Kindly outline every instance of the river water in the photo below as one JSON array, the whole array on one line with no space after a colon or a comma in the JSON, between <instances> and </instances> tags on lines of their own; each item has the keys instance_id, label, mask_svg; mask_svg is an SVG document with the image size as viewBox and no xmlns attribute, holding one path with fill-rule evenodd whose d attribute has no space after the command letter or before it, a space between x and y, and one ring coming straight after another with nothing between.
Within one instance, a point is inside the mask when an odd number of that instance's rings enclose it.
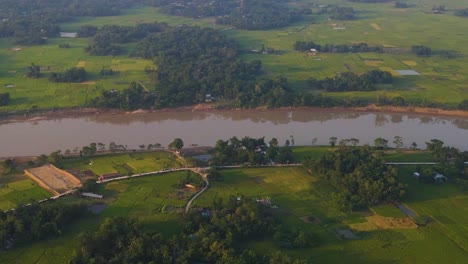
<instances>
[{"instance_id":1,"label":"river water","mask_svg":"<svg viewBox=\"0 0 468 264\"><path fill-rule=\"evenodd\" d=\"M233 136L265 137L267 141L275 136L282 145L288 139L293 138L295 145L311 145L314 138L318 138L316 144L328 144L330 137L359 139L361 144L373 144L374 138L381 137L392 143L394 136L401 136L405 145L408 146L415 141L419 147L425 147L424 142L434 138L440 139L448 145L468 150L468 118L438 117L406 114L365 113L341 111L327 109L309 110L240 111L212 112L164 112L140 114L97 115L36 121L27 121L0 125L0 157L46 154L56 150L64 150L83 146L93 142L109 143L114 142L136 149L141 144L159 143L165 146L176 137L181 137L186 145L213 146L218 139L228 139Z\"/></svg>"}]
</instances>

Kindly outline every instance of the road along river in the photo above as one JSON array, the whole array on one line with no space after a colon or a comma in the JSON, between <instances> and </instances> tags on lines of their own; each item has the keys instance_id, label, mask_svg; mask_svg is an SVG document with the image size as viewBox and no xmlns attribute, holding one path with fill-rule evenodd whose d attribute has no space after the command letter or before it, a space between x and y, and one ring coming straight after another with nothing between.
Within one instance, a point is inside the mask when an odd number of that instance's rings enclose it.
<instances>
[{"instance_id":1,"label":"road along river","mask_svg":"<svg viewBox=\"0 0 468 264\"><path fill-rule=\"evenodd\" d=\"M178 136L184 140L185 145L213 146L218 139L228 139L233 136L265 137L267 141L275 136L282 145L287 139L298 145L311 145L316 137L316 144L327 144L330 137L359 139L361 144L373 144L374 139L380 137L387 139L391 146L394 136L401 136L406 147L415 141L419 147L425 147L424 142L434 138L440 139L448 145L468 150L468 118L442 117L433 117L425 115L351 112L326 109L302 110L234 111L204 112L176 111L136 114L106 114L35 121L25 121L0 125L0 157L37 155L43 153L47 154L53 151L79 148L92 142L99 142L107 144L114 142L125 145L129 148L137 148L141 144L150 144L159 143L165 146Z\"/></svg>"}]
</instances>

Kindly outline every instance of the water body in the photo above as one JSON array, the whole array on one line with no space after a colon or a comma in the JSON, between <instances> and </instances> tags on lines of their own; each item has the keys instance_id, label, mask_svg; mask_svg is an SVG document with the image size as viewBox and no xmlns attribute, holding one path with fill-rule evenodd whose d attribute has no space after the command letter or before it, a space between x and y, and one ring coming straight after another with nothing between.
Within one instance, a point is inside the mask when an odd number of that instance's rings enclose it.
<instances>
[{"instance_id":1,"label":"water body","mask_svg":"<svg viewBox=\"0 0 468 264\"><path fill-rule=\"evenodd\" d=\"M218 139L228 139L234 136L264 137L268 140L275 136L281 144L293 136L295 145L311 145L314 138L318 138L316 144L328 144L329 137L346 138L358 138L361 144L373 144L374 138L381 137L392 143L394 136L402 136L406 147L415 141L419 147L425 147L424 142L434 138L442 140L448 145L468 150L468 118L436 117L406 114L362 113L321 109L317 110L299 110L287 111L283 110L263 111L232 111L208 113L204 112L166 112L139 114L97 115L82 117L20 122L0 125L0 157L46 154L56 150L64 150L87 145L92 142L99 142L107 144L114 142L136 149L141 144L159 143L165 146L178 136L184 140L185 145L213 146Z\"/></svg>"}]
</instances>

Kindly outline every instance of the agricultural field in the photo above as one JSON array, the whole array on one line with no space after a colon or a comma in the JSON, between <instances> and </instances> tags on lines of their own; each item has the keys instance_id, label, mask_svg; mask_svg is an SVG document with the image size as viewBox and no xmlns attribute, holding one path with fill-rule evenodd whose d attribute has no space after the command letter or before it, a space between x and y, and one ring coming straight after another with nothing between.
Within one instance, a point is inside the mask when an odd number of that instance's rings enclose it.
<instances>
[{"instance_id":1,"label":"agricultural field","mask_svg":"<svg viewBox=\"0 0 468 264\"><path fill-rule=\"evenodd\" d=\"M121 154L113 154L91 157L93 158L83 158L63 161L60 165L62 168L80 173L84 171L90 171L94 174L99 176L104 174L119 173L124 175L163 170L167 168L178 168L182 167L182 162L169 152L165 151L156 151L154 152L140 152Z\"/></svg>"},{"instance_id":2,"label":"agricultural field","mask_svg":"<svg viewBox=\"0 0 468 264\"><path fill-rule=\"evenodd\" d=\"M0 254L0 263L48 263L67 263L79 243L78 235L82 232L96 230L106 217L128 216L137 218L149 228L169 236L175 234L179 228L179 214L191 195L197 190L177 187L178 181L187 178L187 172L173 172L164 174L131 179L100 185L95 192L104 195L104 199L96 204L100 205L104 204L104 210L98 215L88 217L75 223L61 236L40 242L34 243L26 247L19 247L4 253ZM75 197L67 197L55 202L68 203L73 203L82 199ZM198 175L189 172L189 177L195 182L201 180Z\"/></svg>"},{"instance_id":3,"label":"agricultural field","mask_svg":"<svg viewBox=\"0 0 468 264\"><path fill-rule=\"evenodd\" d=\"M247 51L264 47L278 50L281 54L242 54L245 60L261 60L266 74L270 76L281 75L287 77L291 86L297 90L314 93L322 92L305 87L307 79L331 77L346 70L361 73L376 69L390 71L396 79L393 84L382 86L380 91L327 93L327 95L340 98L360 98L375 100L378 95L401 96L408 100L423 102L432 101L441 103L456 104L468 98L466 57L468 53L468 48L465 44L468 27L465 18L454 16L453 9L467 7L463 0L449 0L444 2L447 12L437 15L430 12L434 2L427 0L409 0L410 8L398 9L394 7L394 2L374 4L355 3L338 0L333 0L326 3L352 7L356 10L356 19L345 21L329 19L327 14L309 15L302 21L284 28L258 31L239 30L214 24L214 18L193 19L162 14L157 7L138 7L127 10L120 16L96 17L82 17L61 25L62 31L74 32L82 25L133 25L144 22L165 22L172 26L193 25L217 28L240 43L240 48ZM0 93L9 92L12 99L8 106L0 107L0 111L29 110L39 108L56 108L84 106L104 90L125 89L131 81L142 81L150 88L156 85L143 71L146 66L154 67L152 61L127 56L90 56L83 51L91 39L85 38L68 39L51 37L44 46L17 47L11 39L0 39L0 80ZM319 44L348 44L365 42L372 46L382 46L388 50L383 53L340 54L322 53L312 55L292 50L295 41L313 41ZM50 71L61 71L74 66L84 67L89 74L88 81L81 83L53 83L46 80ZM434 55L427 57L419 57L408 52L412 45L423 45L431 47ZM32 63L42 66L43 77L38 79L25 78L25 68ZM308 0L291 2L291 6L311 7L313 13L319 10ZM100 76L99 71L104 68L116 71L114 76ZM421 75L402 75L396 71L412 70ZM129 51L135 48L135 44L125 44L123 48ZM60 49L58 45L68 43L70 48ZM455 54L448 59L445 52Z\"/></svg>"},{"instance_id":4,"label":"agricultural field","mask_svg":"<svg viewBox=\"0 0 468 264\"><path fill-rule=\"evenodd\" d=\"M369 212L346 214L335 210L326 204L327 196L333 189L300 168L270 168L227 170L222 171L224 181L211 183L210 189L195 201L195 205L209 205L215 196L225 198L230 195L253 197L260 199L269 198L276 207L272 212L281 216L284 225L311 231L319 235L320 245L314 249L294 250L282 250L292 256L310 259L314 262L335 263L349 262L354 263L396 262L401 263L417 263L428 261L435 263L447 262L454 263L463 263L467 258L468 237L465 223L468 221L467 202L468 196L464 194L455 186L450 184L438 185L429 185L421 183L411 177L413 167L404 167L399 174L408 185L407 193L402 202L406 206L422 217L428 217L433 220L425 226L418 226L393 205L382 205L370 208ZM272 241L256 241L241 246L265 253L279 250ZM350 230L356 237L350 240L337 237L335 229Z\"/></svg>"},{"instance_id":5,"label":"agricultural field","mask_svg":"<svg viewBox=\"0 0 468 264\"><path fill-rule=\"evenodd\" d=\"M31 202L48 198L52 196L49 192L43 189L30 179L23 177L14 177L14 179L2 179L0 183L0 210L8 210L14 208L20 204L27 204Z\"/></svg>"}]
</instances>

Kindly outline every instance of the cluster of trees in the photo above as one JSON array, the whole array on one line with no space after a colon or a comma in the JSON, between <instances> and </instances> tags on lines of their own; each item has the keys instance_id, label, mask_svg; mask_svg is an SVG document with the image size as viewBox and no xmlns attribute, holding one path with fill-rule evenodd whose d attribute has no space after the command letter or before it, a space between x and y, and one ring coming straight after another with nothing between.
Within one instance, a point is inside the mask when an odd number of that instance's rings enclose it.
<instances>
[{"instance_id":1,"label":"cluster of trees","mask_svg":"<svg viewBox=\"0 0 468 264\"><path fill-rule=\"evenodd\" d=\"M58 36L60 30L59 23L67 22L78 16L101 16L118 15L122 10L143 1L141 0L134 1L130 0L117 0L113 1L107 0L96 1L90 0L55 0L51 1L33 0L1 0L2 9L0 11L0 37L15 37L17 44L30 45L36 45L45 43L47 37L51 37Z\"/></svg>"},{"instance_id":2,"label":"cluster of trees","mask_svg":"<svg viewBox=\"0 0 468 264\"><path fill-rule=\"evenodd\" d=\"M62 230L67 227L70 223L86 215L87 211L86 205L80 204L72 204L68 205L49 203L43 203L41 204L33 204L27 207L19 206L14 210L7 212L0 212L0 237L0 248L10 248L16 244L28 243L29 242L44 239L62 234Z\"/></svg>"},{"instance_id":3,"label":"cluster of trees","mask_svg":"<svg viewBox=\"0 0 468 264\"><path fill-rule=\"evenodd\" d=\"M466 9L462 9L456 10L454 14L457 16L466 17L468 17L468 8L464 8Z\"/></svg>"},{"instance_id":4,"label":"cluster of trees","mask_svg":"<svg viewBox=\"0 0 468 264\"><path fill-rule=\"evenodd\" d=\"M153 23L142 23L135 26L129 26L107 25L99 29L92 26L82 26L78 32L79 36L93 37L92 41L85 49L85 51L92 55L98 55L102 56L109 55L118 55L124 50L118 44L140 41L148 35L166 30L168 27L166 23L159 23L155 22Z\"/></svg>"},{"instance_id":5,"label":"cluster of trees","mask_svg":"<svg viewBox=\"0 0 468 264\"><path fill-rule=\"evenodd\" d=\"M278 140L274 138L267 144L263 138L256 139L248 137L245 137L239 140L237 137L233 137L227 141L221 140L217 140L215 147L211 150L212 158L210 161L212 165L235 165L242 164L257 165L266 164L271 162L286 163L293 162L294 158L292 154L292 150L287 146L283 147L279 147Z\"/></svg>"},{"instance_id":6,"label":"cluster of trees","mask_svg":"<svg viewBox=\"0 0 468 264\"><path fill-rule=\"evenodd\" d=\"M314 78L310 78L307 82L308 88L319 89L330 92L353 91L372 91L377 89L376 84L386 84L394 82L391 73L385 71L377 70L373 70L361 75L358 75L352 72L345 72L332 78L328 77L322 80L318 80Z\"/></svg>"},{"instance_id":7,"label":"cluster of trees","mask_svg":"<svg viewBox=\"0 0 468 264\"><path fill-rule=\"evenodd\" d=\"M311 13L310 9L298 10L299 11L288 9L287 1L264 0L246 1L244 0L241 8L236 8L229 14L217 19L216 22L220 24L226 24L231 25L237 28L251 30L261 30L286 26L294 22L301 20L304 14L309 14Z\"/></svg>"},{"instance_id":8,"label":"cluster of trees","mask_svg":"<svg viewBox=\"0 0 468 264\"><path fill-rule=\"evenodd\" d=\"M9 104L10 100L10 95L7 91L6 93L0 93L0 106L5 106Z\"/></svg>"},{"instance_id":9,"label":"cluster of trees","mask_svg":"<svg viewBox=\"0 0 468 264\"><path fill-rule=\"evenodd\" d=\"M1 173L3 174L7 174L12 172L15 171L16 165L13 159L7 159L1 162L0 163Z\"/></svg>"},{"instance_id":10,"label":"cluster of trees","mask_svg":"<svg viewBox=\"0 0 468 264\"><path fill-rule=\"evenodd\" d=\"M408 3L400 1L396 1L395 4L395 8L409 8L410 6Z\"/></svg>"},{"instance_id":11,"label":"cluster of trees","mask_svg":"<svg viewBox=\"0 0 468 264\"><path fill-rule=\"evenodd\" d=\"M303 165L312 172L318 175L325 181L329 183L337 189L337 192L332 195L331 201L333 205L342 210L347 211L355 209L360 209L370 205L374 205L380 203L398 202L401 197L404 193L404 185L400 183L397 177L397 171L395 167L387 166L382 158L372 151L370 147L367 146L363 147L342 147L337 151L327 153L317 160L308 160Z\"/></svg>"},{"instance_id":12,"label":"cluster of trees","mask_svg":"<svg viewBox=\"0 0 468 264\"><path fill-rule=\"evenodd\" d=\"M49 77L49 81L58 82L82 82L86 80L87 74L84 68L80 67L74 67L69 69L62 73L58 73L52 72L51 73Z\"/></svg>"},{"instance_id":13,"label":"cluster of trees","mask_svg":"<svg viewBox=\"0 0 468 264\"><path fill-rule=\"evenodd\" d=\"M107 90L102 92L101 96L94 99L91 104L98 107L107 108L116 108L121 109L132 110L141 108L148 109L153 107L157 98L155 92L150 92L144 89L142 85L138 82L131 82L128 88L122 91L114 90Z\"/></svg>"},{"instance_id":14,"label":"cluster of trees","mask_svg":"<svg viewBox=\"0 0 468 264\"><path fill-rule=\"evenodd\" d=\"M456 148L448 146L444 146L444 142L437 139L433 139L427 142L426 141L427 150L431 151L434 161L440 163L434 166L422 168L424 169L417 168L417 171L421 174L418 180L428 183L438 183L436 179L434 179L434 173L437 172L442 174L455 183L465 191L468 191L468 165L464 163L468 160L468 151L461 151Z\"/></svg>"},{"instance_id":15,"label":"cluster of trees","mask_svg":"<svg viewBox=\"0 0 468 264\"><path fill-rule=\"evenodd\" d=\"M285 78L255 80L257 76L261 74L261 62L257 60L250 62L240 60L236 42L227 38L219 32L209 28L189 27L183 26L157 34L153 34L140 42L134 55L154 60L157 69L147 71L159 82L156 91L147 91L133 86L121 93L113 91L105 91L101 97L95 100L96 106L126 108L132 109L133 105L122 101L123 93L131 93L136 94L135 98L142 99L136 108L161 108L205 102L207 94L219 100L233 100L237 106L246 107L252 107L264 104L275 106L282 106L291 104L289 98L294 94L289 88Z\"/></svg>"},{"instance_id":16,"label":"cluster of trees","mask_svg":"<svg viewBox=\"0 0 468 264\"><path fill-rule=\"evenodd\" d=\"M28 78L39 78L41 75L40 70L40 66L33 63L32 62L31 66L27 67L27 72L26 74Z\"/></svg>"},{"instance_id":17,"label":"cluster of trees","mask_svg":"<svg viewBox=\"0 0 468 264\"><path fill-rule=\"evenodd\" d=\"M336 45L332 44L325 44L324 46L317 44L312 41L304 42L306 41L296 41L293 47L297 51L302 51L307 52L311 50L311 49L315 49L320 52L341 53L347 53L370 52L379 52L379 53L383 52L383 47L372 47L365 43L357 43L349 45L343 44Z\"/></svg>"},{"instance_id":18,"label":"cluster of trees","mask_svg":"<svg viewBox=\"0 0 468 264\"><path fill-rule=\"evenodd\" d=\"M344 7L334 6L328 11L330 14L330 18L340 20L351 20L355 19L355 12L353 8L351 7Z\"/></svg>"},{"instance_id":19,"label":"cluster of trees","mask_svg":"<svg viewBox=\"0 0 468 264\"><path fill-rule=\"evenodd\" d=\"M418 56L428 56L432 55L432 49L429 47L421 45L414 45L411 47L411 51L412 53L417 55Z\"/></svg>"},{"instance_id":20,"label":"cluster of trees","mask_svg":"<svg viewBox=\"0 0 468 264\"><path fill-rule=\"evenodd\" d=\"M195 210L184 216L183 223L183 232L169 239L158 233L151 232L144 228L135 219L121 218L109 218L100 226L99 230L93 233L85 233L80 236L80 246L70 263L78 264L83 263L215 263L262 263L306 264L308 261L294 260L280 253L265 255L258 255L251 250L240 252L235 245L244 241L268 236L275 228L275 221L259 204L250 199L231 197L226 203L218 199L214 201L212 210L206 210L202 212ZM295 240L299 245L308 244L310 235L303 232L297 234Z\"/></svg>"},{"instance_id":21,"label":"cluster of trees","mask_svg":"<svg viewBox=\"0 0 468 264\"><path fill-rule=\"evenodd\" d=\"M290 9L287 4L288 1L262 0L251 1L251 0L234 1L228 0L180 0L175 3L165 0L155 0L153 4L161 7L161 11L172 15L185 16L194 18L198 18L210 16L217 16L216 23L231 25L237 28L251 30L267 29L286 26L293 22L301 20L304 14L311 14L311 9L295 10Z\"/></svg>"}]
</instances>

